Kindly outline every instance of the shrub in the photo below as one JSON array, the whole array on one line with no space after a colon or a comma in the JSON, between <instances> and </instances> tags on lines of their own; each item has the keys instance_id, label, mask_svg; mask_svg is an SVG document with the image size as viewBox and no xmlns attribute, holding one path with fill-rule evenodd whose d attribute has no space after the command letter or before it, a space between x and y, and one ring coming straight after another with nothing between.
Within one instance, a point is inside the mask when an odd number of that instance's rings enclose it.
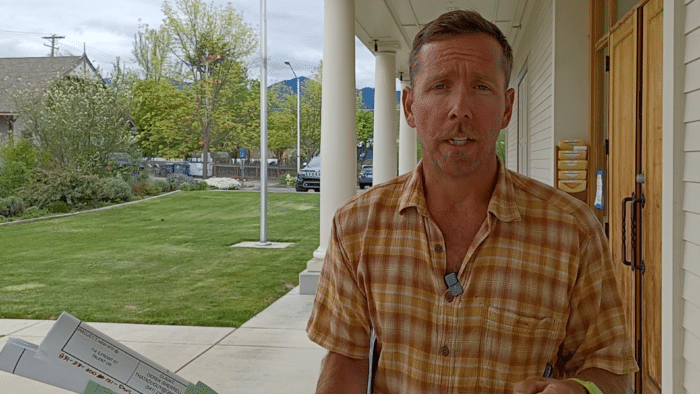
<instances>
[{"instance_id":1,"label":"shrub","mask_svg":"<svg viewBox=\"0 0 700 394\"><path fill-rule=\"evenodd\" d=\"M207 183L193 178L183 174L170 174L166 179L172 189L173 190L192 191L203 190L207 190L209 186Z\"/></svg>"},{"instance_id":2,"label":"shrub","mask_svg":"<svg viewBox=\"0 0 700 394\"><path fill-rule=\"evenodd\" d=\"M7 217L17 216L21 216L25 209L24 203L22 199L17 197L12 196L6 198L0 199L0 215Z\"/></svg>"},{"instance_id":3,"label":"shrub","mask_svg":"<svg viewBox=\"0 0 700 394\"><path fill-rule=\"evenodd\" d=\"M183 184L184 183L188 183L189 179L192 179L186 175L177 173L178 174L169 174L166 178L167 182L171 185L172 190L174 190L178 189L179 185Z\"/></svg>"},{"instance_id":4,"label":"shrub","mask_svg":"<svg viewBox=\"0 0 700 394\"><path fill-rule=\"evenodd\" d=\"M138 182L131 185L132 191L135 196L144 197L150 196L154 196L159 194L159 190L153 183L146 181L148 182Z\"/></svg>"},{"instance_id":5,"label":"shrub","mask_svg":"<svg viewBox=\"0 0 700 394\"><path fill-rule=\"evenodd\" d=\"M156 188L161 192L159 193L167 193L171 191L173 191L171 184L167 181L161 179L157 179L154 184Z\"/></svg>"},{"instance_id":6,"label":"shrub","mask_svg":"<svg viewBox=\"0 0 700 394\"><path fill-rule=\"evenodd\" d=\"M30 171L24 163L20 161L8 161L0 170L0 198L9 196L20 187L28 183L30 179Z\"/></svg>"},{"instance_id":7,"label":"shrub","mask_svg":"<svg viewBox=\"0 0 700 394\"><path fill-rule=\"evenodd\" d=\"M63 201L69 207L81 207L94 205L96 201L99 201L101 193L101 183L98 177L78 170L56 170L52 171L38 170L35 173L35 179L17 190L17 195L23 199L28 205L46 209L50 208L53 203L59 201Z\"/></svg>"},{"instance_id":8,"label":"shrub","mask_svg":"<svg viewBox=\"0 0 700 394\"><path fill-rule=\"evenodd\" d=\"M27 208L22 216L22 219L29 219L41 217L48 215L50 211L46 209L41 209L35 206L31 206Z\"/></svg>"},{"instance_id":9,"label":"shrub","mask_svg":"<svg viewBox=\"0 0 700 394\"><path fill-rule=\"evenodd\" d=\"M102 201L113 202L124 202L129 200L134 195L131 187L125 180L118 178L103 178L101 181L101 193L100 198Z\"/></svg>"},{"instance_id":10,"label":"shrub","mask_svg":"<svg viewBox=\"0 0 700 394\"><path fill-rule=\"evenodd\" d=\"M52 202L48 209L50 213L58 214L67 213L69 212L69 208L66 202L64 201L56 201Z\"/></svg>"}]
</instances>

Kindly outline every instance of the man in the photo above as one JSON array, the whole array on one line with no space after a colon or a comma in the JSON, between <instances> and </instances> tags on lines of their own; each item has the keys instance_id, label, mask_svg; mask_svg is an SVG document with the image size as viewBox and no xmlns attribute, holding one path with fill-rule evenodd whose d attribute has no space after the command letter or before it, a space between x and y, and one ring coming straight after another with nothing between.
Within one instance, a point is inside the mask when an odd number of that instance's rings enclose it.
<instances>
[{"instance_id":1,"label":"man","mask_svg":"<svg viewBox=\"0 0 700 394\"><path fill-rule=\"evenodd\" d=\"M311 339L329 350L318 384L318 393L362 393L368 389L370 330L374 329L378 338L379 358L373 382L375 393L584 393L589 392L626 393L636 368L605 238L599 223L586 205L564 193L503 168L494 147L500 130L510 123L515 92L508 88L513 52L500 30L475 12L453 11L426 25L415 39L410 59L412 88L404 91L403 104L408 124L417 129L424 155L416 170L355 197L337 211L308 330Z\"/></svg>"}]
</instances>

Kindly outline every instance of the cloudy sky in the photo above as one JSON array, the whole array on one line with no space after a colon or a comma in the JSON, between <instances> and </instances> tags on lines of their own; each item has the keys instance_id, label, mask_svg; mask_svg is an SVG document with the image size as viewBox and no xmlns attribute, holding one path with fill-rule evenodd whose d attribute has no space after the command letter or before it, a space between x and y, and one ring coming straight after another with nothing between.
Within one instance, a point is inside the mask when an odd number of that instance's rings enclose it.
<instances>
[{"instance_id":1,"label":"cloudy sky","mask_svg":"<svg viewBox=\"0 0 700 394\"><path fill-rule=\"evenodd\" d=\"M117 57L128 66L135 67L132 51L134 35L142 22L153 28L160 26L163 18L161 7L164 0L62 0L0 0L0 13L3 17L0 26L0 57L30 57L45 56L50 53L49 42L41 37L55 34L66 38L58 41L59 55L82 55L84 43L89 59L107 75ZM283 61L290 61L298 75L310 77L323 57L323 0L267 0L268 70L268 84L294 77ZM356 84L358 88L374 87L374 56L356 40ZM233 5L259 34L260 22L260 0L230 0ZM259 69L251 70L251 75L257 78L260 74ZM214 0L215 5L225 5L227 0Z\"/></svg>"}]
</instances>

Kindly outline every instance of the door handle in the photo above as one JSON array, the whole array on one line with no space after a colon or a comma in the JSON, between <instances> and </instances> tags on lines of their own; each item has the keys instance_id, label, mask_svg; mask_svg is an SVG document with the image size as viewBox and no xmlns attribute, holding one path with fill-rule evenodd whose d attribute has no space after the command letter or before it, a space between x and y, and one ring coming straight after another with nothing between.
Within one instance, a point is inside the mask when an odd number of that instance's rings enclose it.
<instances>
[{"instance_id":1,"label":"door handle","mask_svg":"<svg viewBox=\"0 0 700 394\"><path fill-rule=\"evenodd\" d=\"M624 265L631 267L632 270L641 270L642 274L645 272L645 266L643 261L637 264L637 247L638 237L641 233L641 219L637 221L637 210L636 205L640 204L643 209L645 205L645 197L642 193L641 198L637 198L634 192L631 197L627 197L622 200L622 227L621 231L622 245L622 261ZM627 260L626 229L626 222L627 206L630 202L632 207L631 230L632 261Z\"/></svg>"},{"instance_id":2,"label":"door handle","mask_svg":"<svg viewBox=\"0 0 700 394\"><path fill-rule=\"evenodd\" d=\"M627 207L628 203L636 201L633 193L632 197L627 197L622 200L622 227L621 231L622 251L622 263L627 266L632 267L634 262L627 260L626 230L626 217Z\"/></svg>"}]
</instances>

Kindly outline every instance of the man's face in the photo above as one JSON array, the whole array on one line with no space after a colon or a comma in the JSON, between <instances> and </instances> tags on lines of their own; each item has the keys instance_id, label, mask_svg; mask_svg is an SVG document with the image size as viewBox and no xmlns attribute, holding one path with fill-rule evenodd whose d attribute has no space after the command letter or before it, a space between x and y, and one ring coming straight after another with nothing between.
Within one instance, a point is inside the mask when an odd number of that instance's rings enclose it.
<instances>
[{"instance_id":1,"label":"man's face","mask_svg":"<svg viewBox=\"0 0 700 394\"><path fill-rule=\"evenodd\" d=\"M502 66L503 58L502 50L497 40L485 34L474 34L453 37L429 43L423 46L418 57L419 65L413 88L405 89L403 104L409 126L416 128L423 147L424 165L427 171L453 177L461 177L477 174L488 166L496 164L496 141L501 129L506 127L510 121L514 96L513 88L506 91L506 77Z\"/></svg>"}]
</instances>

